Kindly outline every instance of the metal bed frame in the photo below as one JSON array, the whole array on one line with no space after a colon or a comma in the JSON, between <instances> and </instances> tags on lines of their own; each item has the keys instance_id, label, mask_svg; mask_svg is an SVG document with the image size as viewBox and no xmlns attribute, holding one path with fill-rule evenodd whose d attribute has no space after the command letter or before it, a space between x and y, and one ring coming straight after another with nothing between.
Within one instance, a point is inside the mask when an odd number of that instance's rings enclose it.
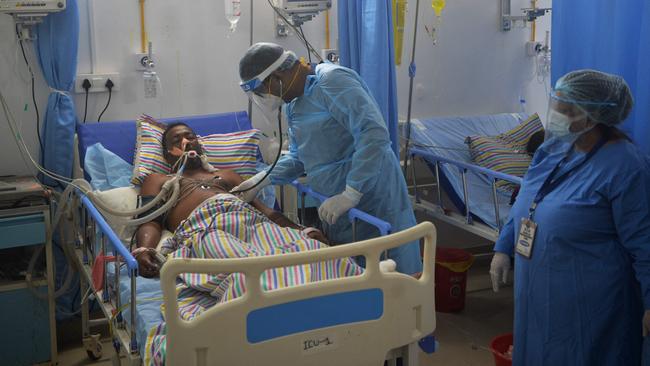
<instances>
[{"instance_id":1,"label":"metal bed frame","mask_svg":"<svg viewBox=\"0 0 650 366\"><path fill-rule=\"evenodd\" d=\"M84 346L90 359L99 359L103 353L99 335L91 333L91 328L108 324L112 331L112 342L116 352L112 359L114 365L121 365L120 354L125 355L126 365L140 365L142 362L139 351L141 346L137 342L135 329L132 325L136 323L136 288L138 272L138 263L124 244L109 225L101 213L85 195L76 191L75 199L79 217L78 222L74 225L76 253L75 260L80 273L80 288L83 295L92 291L105 317L98 319L90 319L89 302L84 300L81 307L82 321L82 333ZM103 262L103 288L95 292L92 287L92 268L99 253L115 255L113 282L107 279L107 269L110 264ZM351 209L348 215L353 224L353 231L357 220L362 220L378 228L382 236L390 234L391 230L390 224L357 209ZM120 267L125 264L130 280L130 303L121 304L120 293ZM400 357L412 365L417 365L417 353L412 345L407 345L401 350L393 350L388 356L393 357ZM322 201L328 198L295 181L292 186L300 193L303 209L306 195L309 195ZM130 321L126 322L121 312L128 309ZM395 360L389 360L389 365L395 365Z\"/></svg>"},{"instance_id":2,"label":"metal bed frame","mask_svg":"<svg viewBox=\"0 0 650 366\"><path fill-rule=\"evenodd\" d=\"M414 183L414 193L412 197L414 208L425 212L442 221L489 240L493 242L497 240L501 227L496 182L501 180L520 185L522 178L487 169L479 166L442 157L421 148L413 147L408 151L411 161L410 168ZM471 204L467 182L467 175L468 171L484 176L490 180L494 207L496 229L475 220L471 212ZM464 212L461 214L452 210L448 210L444 207L442 197L441 175L440 168L444 163L457 168L460 173L463 187L463 198ZM424 160L434 166L434 172L437 195L437 203L425 201L419 194L416 173L413 162L416 157Z\"/></svg>"}]
</instances>

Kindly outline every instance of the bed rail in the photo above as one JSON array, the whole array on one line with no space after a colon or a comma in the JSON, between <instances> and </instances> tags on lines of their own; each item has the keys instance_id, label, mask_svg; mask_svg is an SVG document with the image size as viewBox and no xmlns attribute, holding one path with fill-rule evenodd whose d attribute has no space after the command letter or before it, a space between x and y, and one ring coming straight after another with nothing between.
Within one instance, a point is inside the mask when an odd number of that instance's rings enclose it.
<instances>
[{"instance_id":1,"label":"bed rail","mask_svg":"<svg viewBox=\"0 0 650 366\"><path fill-rule=\"evenodd\" d=\"M128 306L131 325L136 324L136 287L138 265L137 261L116 234L87 196L77 192L81 200L82 216L82 228L84 233L81 245L84 265L90 263L91 267L95 262L98 255L96 241L99 236L101 252L105 256L111 251L115 258L115 275L112 282L116 297L112 299L108 290L107 270L108 264L106 260L102 263L104 275L101 301L111 304L117 315L115 319L117 328L123 328L123 322L121 313L123 309L120 298L120 282L119 278L121 263L127 265L127 272L130 278L131 294L129 303L123 306ZM129 332L130 353L134 354L138 352L135 328L131 326ZM109 322L111 322L110 316L106 313ZM87 217L90 216L91 222Z\"/></svg>"},{"instance_id":2,"label":"bed rail","mask_svg":"<svg viewBox=\"0 0 650 366\"><path fill-rule=\"evenodd\" d=\"M103 281L104 287L101 291L101 301L109 307L105 315L111 323L111 313L115 313L115 324L118 329L124 329L124 324L121 312L128 309L130 317L130 325L126 333L122 333L118 330L117 337L127 337L131 355L137 354L138 348L135 329L132 325L137 323L135 318L137 307L136 291L137 287L138 265L137 261L107 222L101 213L87 196L77 191L80 200L81 218L80 226L83 234L80 241L81 261L87 268L87 278L91 278L91 270L100 253L113 253L115 257L115 275L110 283L116 295L114 298L110 296L109 283L106 276L108 264L105 260L102 265L104 276ZM353 209L348 213L353 225L353 233L358 219L377 227L383 237L391 233L391 225L386 222L357 209ZM122 304L120 297L120 268L122 264L126 265L128 274L130 278L130 300L128 304ZM295 181L294 185L301 195L304 209L304 197L308 195L323 202L327 197ZM101 322L86 319L83 326L85 334L90 326ZM85 285L93 286L84 280Z\"/></svg>"},{"instance_id":3,"label":"bed rail","mask_svg":"<svg viewBox=\"0 0 650 366\"><path fill-rule=\"evenodd\" d=\"M392 227L389 223L360 210L353 208L349 210L348 217L352 223L353 231L353 241L356 241L356 223L358 219L376 227L379 231L381 236L390 235ZM301 196L301 211L302 217L301 219L304 223L305 205L305 196L308 195L319 200L322 204L328 197L315 191L309 187L302 184L295 180L292 184L298 191Z\"/></svg>"},{"instance_id":4,"label":"bed rail","mask_svg":"<svg viewBox=\"0 0 650 366\"><path fill-rule=\"evenodd\" d=\"M416 155L425 159L435 167L434 172L437 188L437 204L438 208L444 211L440 186L440 168L442 164L447 164L456 167L459 171L461 175L463 187L463 202L465 206L465 221L467 225L473 225L469 193L467 182L467 173L472 172L484 176L489 179L491 183L493 204L494 204L495 222L497 229L497 235L501 228L501 225L496 182L501 180L520 185L522 181L521 178L495 171L475 165L450 159L433 154L429 151L415 147L408 150L412 160ZM421 202L418 191L417 181L415 177L415 171L412 163L411 165L412 173L414 177L414 193L416 204ZM495 235L490 235L490 239L494 239Z\"/></svg>"},{"instance_id":5,"label":"bed rail","mask_svg":"<svg viewBox=\"0 0 650 366\"><path fill-rule=\"evenodd\" d=\"M161 276L167 324L167 365L257 364L263 359L268 364L351 365L382 365L388 350L408 344L412 345L435 329L434 278L436 235L435 226L427 222L391 235L313 251L270 256L229 259L170 259L162 269ZM177 295L175 285L177 276L182 273L236 273L245 273L246 292L242 297L210 308L197 319L186 321L179 318ZM299 265L361 255L367 258L367 268L362 275L318 282L270 291L263 290L260 279L263 272L268 269ZM388 272L380 269L380 255L387 250L424 237L424 271L419 279L396 272ZM214 329L228 329L228 337L214 338ZM297 326L297 318L307 320L303 327ZM263 328L265 337L258 335Z\"/></svg>"}]
</instances>

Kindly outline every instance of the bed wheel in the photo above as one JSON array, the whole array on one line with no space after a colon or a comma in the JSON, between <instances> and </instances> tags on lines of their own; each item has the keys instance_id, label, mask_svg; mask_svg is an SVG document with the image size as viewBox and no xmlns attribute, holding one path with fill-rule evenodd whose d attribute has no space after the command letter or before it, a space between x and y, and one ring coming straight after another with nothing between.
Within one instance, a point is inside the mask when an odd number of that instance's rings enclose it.
<instances>
[{"instance_id":1,"label":"bed wheel","mask_svg":"<svg viewBox=\"0 0 650 366\"><path fill-rule=\"evenodd\" d=\"M99 360L102 356L102 344L100 341L100 334L95 334L97 335L92 335L88 337L84 338L83 343L88 356L91 360L95 361Z\"/></svg>"}]
</instances>

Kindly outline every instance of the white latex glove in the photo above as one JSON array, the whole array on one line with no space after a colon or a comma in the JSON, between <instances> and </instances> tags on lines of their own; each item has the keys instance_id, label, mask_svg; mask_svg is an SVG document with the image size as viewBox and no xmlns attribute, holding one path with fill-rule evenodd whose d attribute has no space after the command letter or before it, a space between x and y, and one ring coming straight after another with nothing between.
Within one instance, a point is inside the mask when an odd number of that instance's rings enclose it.
<instances>
[{"instance_id":1,"label":"white latex glove","mask_svg":"<svg viewBox=\"0 0 650 366\"><path fill-rule=\"evenodd\" d=\"M246 202L250 202L255 199L259 191L271 184L270 178L267 176L265 179L266 171L261 171L252 177L246 180L231 190L230 193L238 195L240 198ZM261 182L256 186L257 182ZM256 187L249 189L249 188L254 186Z\"/></svg>"},{"instance_id":2,"label":"white latex glove","mask_svg":"<svg viewBox=\"0 0 650 366\"><path fill-rule=\"evenodd\" d=\"M331 225L336 223L339 217L346 212L357 205L360 201L362 194L349 186L346 186L346 190L340 194L330 197L321 204L318 210L320 219Z\"/></svg>"},{"instance_id":3,"label":"white latex glove","mask_svg":"<svg viewBox=\"0 0 650 366\"><path fill-rule=\"evenodd\" d=\"M496 252L493 257L490 267L490 271L489 271L494 292L498 292L500 287L500 283L507 284L507 278L510 268L510 258L507 254Z\"/></svg>"}]
</instances>

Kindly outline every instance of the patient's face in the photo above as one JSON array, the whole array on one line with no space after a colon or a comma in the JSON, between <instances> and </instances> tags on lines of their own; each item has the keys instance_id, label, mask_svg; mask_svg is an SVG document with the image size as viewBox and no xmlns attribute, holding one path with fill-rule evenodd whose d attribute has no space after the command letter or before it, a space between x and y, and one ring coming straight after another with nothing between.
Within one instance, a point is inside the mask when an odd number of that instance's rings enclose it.
<instances>
[{"instance_id":1,"label":"patient's face","mask_svg":"<svg viewBox=\"0 0 650 366\"><path fill-rule=\"evenodd\" d=\"M168 131L165 137L165 149L166 147L165 156L167 162L173 165L179 159L183 152L192 150L196 151L199 155L203 154L202 147L196 135L192 129L186 126L178 125ZM198 157L194 158L188 158L185 168L194 169L201 167L201 160Z\"/></svg>"}]
</instances>

